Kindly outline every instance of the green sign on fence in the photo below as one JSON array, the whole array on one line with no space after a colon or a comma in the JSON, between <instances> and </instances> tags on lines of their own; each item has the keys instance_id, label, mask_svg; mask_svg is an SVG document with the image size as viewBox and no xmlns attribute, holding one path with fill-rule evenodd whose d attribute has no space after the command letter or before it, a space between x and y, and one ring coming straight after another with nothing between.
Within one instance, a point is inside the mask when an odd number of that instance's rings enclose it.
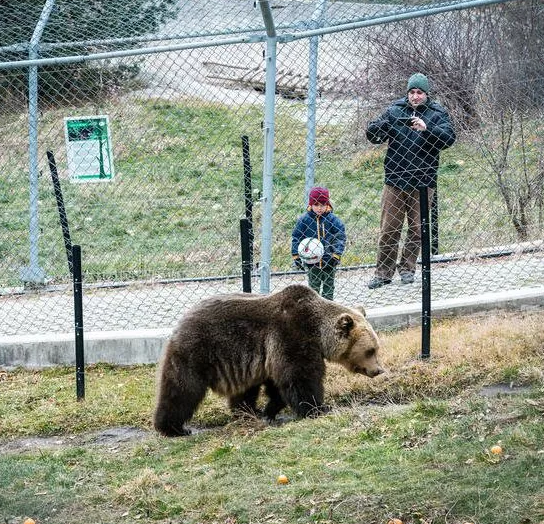
<instances>
[{"instance_id":1,"label":"green sign on fence","mask_svg":"<svg viewBox=\"0 0 544 524\"><path fill-rule=\"evenodd\" d=\"M100 116L74 117L65 117L65 139L66 143L68 168L71 180L79 182L92 182L109 181L114 177L113 156L108 115Z\"/></svg>"}]
</instances>

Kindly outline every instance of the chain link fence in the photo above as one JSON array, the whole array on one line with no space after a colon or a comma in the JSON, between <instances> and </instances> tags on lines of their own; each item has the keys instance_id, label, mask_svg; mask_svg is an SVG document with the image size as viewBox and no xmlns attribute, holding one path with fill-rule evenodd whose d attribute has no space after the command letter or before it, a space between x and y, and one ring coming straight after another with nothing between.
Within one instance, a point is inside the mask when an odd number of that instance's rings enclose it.
<instances>
[{"instance_id":1,"label":"chain link fence","mask_svg":"<svg viewBox=\"0 0 544 524\"><path fill-rule=\"evenodd\" d=\"M420 301L420 270L411 284L401 284L396 273L390 286L368 289L376 267L387 142L376 146L367 139L367 126L396 100L406 97L408 77L419 70L431 80L430 97L448 110L457 138L453 146L441 151L437 187L431 208L432 298L454 298L543 285L544 175L544 72L542 3L535 1L386 4L316 0L311 1L129 0L123 3L47 0L41 5L33 1L5 1L0 12L0 79L1 121L0 335L71 332L73 324L72 285L66 240L82 247L85 329L96 331L171 327L188 306L210 294L242 290L240 220L251 209L253 231L252 290L273 291L293 282L307 282L306 274L292 266L291 235L298 217L306 211L311 186L328 187L335 213L345 223L346 245L336 272L335 301L372 307ZM55 162L66 220L63 234L48 152ZM246 137L249 155L244 165L242 137Z\"/></svg>"}]
</instances>

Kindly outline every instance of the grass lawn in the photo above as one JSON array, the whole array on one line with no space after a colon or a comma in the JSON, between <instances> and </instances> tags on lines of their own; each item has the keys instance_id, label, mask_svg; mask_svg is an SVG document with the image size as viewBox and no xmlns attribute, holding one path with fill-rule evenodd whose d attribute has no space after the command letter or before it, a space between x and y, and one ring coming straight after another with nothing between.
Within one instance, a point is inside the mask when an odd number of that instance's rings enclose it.
<instances>
[{"instance_id":1,"label":"grass lawn","mask_svg":"<svg viewBox=\"0 0 544 524\"><path fill-rule=\"evenodd\" d=\"M406 524L541 524L544 519L544 352L543 311L470 317L434 323L432 357L429 361L419 361L420 330L416 328L380 334L385 346L381 359L388 373L373 380L348 374L343 368L329 365L326 383L327 399L333 406L332 413L316 419L296 420L286 411L279 424L270 425L254 417L238 418L227 410L225 401L210 393L189 425L195 430L191 437L168 439L156 436L149 425L154 404L155 365L124 368L100 365L86 369L86 400L75 401L75 370L67 368L1 371L0 376L0 517L7 524L21 524L28 515L38 523L70 524L80 521L104 524L114 522L233 524L238 523L310 523L385 524L394 517ZM288 484L277 484L278 475L287 475ZM497 444L503 451L495 455L490 449Z\"/></svg>"},{"instance_id":2,"label":"grass lawn","mask_svg":"<svg viewBox=\"0 0 544 524\"><path fill-rule=\"evenodd\" d=\"M102 184L75 184L69 182L62 125L64 117L97 113L97 107L86 106L45 111L41 119L41 139L56 156L72 242L82 246L86 281L197 277L238 273L239 221L245 210L241 135L248 136L250 143L254 196L253 218L256 232L260 232L263 148L261 107L251 106L230 107L191 99L174 101L132 98L105 102L99 113L111 115L116 175L113 181ZM315 167L315 184L329 187L337 214L344 220L348 233L348 247L343 260L344 265L374 263L380 214L379 205L382 189L384 148L354 143L352 123L318 126L316 143L319 159ZM455 146L443 152L439 171L440 239L442 253L513 243L518 240L498 188L475 142L460 139ZM272 271L289 270L291 263L289 239L296 219L304 210L306 123L294 117L295 105L278 108L274 157ZM0 134L8 146L3 156L6 176L0 180L0 198L4 211L0 218L0 288L20 285L19 268L27 263L29 235L27 139L19 133L21 122L17 119L7 121ZM62 232L48 167L45 163L39 182L39 262L53 283L69 282ZM538 209L527 209L530 228L528 240L539 238ZM256 249L260 249L258 233ZM39 162L46 162L44 153Z\"/></svg>"}]
</instances>

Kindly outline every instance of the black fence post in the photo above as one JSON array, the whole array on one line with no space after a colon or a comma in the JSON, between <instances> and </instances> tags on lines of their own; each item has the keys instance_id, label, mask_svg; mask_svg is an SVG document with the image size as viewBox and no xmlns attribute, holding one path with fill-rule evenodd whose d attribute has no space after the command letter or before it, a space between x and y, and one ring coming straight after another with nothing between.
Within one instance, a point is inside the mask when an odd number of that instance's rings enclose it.
<instances>
[{"instance_id":1,"label":"black fence post","mask_svg":"<svg viewBox=\"0 0 544 524\"><path fill-rule=\"evenodd\" d=\"M60 183L55 159L52 151L47 151L48 162L58 209L63 236L69 271L73 276L73 263L72 246L68 222L64 204L62 191Z\"/></svg>"},{"instance_id":2,"label":"black fence post","mask_svg":"<svg viewBox=\"0 0 544 524\"><path fill-rule=\"evenodd\" d=\"M431 308L431 275L430 252L429 206L428 190L427 186L419 188L420 204L421 226L421 243L422 265L422 341L421 358L426 359L430 357Z\"/></svg>"},{"instance_id":3,"label":"black fence post","mask_svg":"<svg viewBox=\"0 0 544 524\"><path fill-rule=\"evenodd\" d=\"M242 276L243 292L251 293L252 289L251 284L251 280L252 266L250 244L250 223L248 219L244 218L240 220L241 245L242 263Z\"/></svg>"},{"instance_id":4,"label":"black fence post","mask_svg":"<svg viewBox=\"0 0 544 524\"><path fill-rule=\"evenodd\" d=\"M72 249L73 261L73 279L74 301L75 340L76 374L76 392L78 401L84 399L85 395L85 373L83 316L82 285L81 256L81 249L79 245L73 245Z\"/></svg>"},{"instance_id":5,"label":"black fence post","mask_svg":"<svg viewBox=\"0 0 544 524\"><path fill-rule=\"evenodd\" d=\"M438 193L438 186L434 190L433 196L431 200L431 212L430 210L431 218L431 255L439 255L439 216Z\"/></svg>"},{"instance_id":6,"label":"black fence post","mask_svg":"<svg viewBox=\"0 0 544 524\"><path fill-rule=\"evenodd\" d=\"M254 239L253 226L253 218L252 214L253 208L252 183L252 172L250 158L249 139L247 135L241 136L242 144L244 179L244 192L245 216L248 222L249 248L249 262L251 266L253 263L253 243Z\"/></svg>"}]
</instances>

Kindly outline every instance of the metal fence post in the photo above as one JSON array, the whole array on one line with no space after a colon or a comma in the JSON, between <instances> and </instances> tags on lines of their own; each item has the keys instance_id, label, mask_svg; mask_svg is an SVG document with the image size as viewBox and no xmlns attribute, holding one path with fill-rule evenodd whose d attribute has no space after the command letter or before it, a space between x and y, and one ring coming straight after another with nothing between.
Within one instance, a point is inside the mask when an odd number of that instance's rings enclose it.
<instances>
[{"instance_id":1,"label":"metal fence post","mask_svg":"<svg viewBox=\"0 0 544 524\"><path fill-rule=\"evenodd\" d=\"M22 268L20 275L22 281L38 284L45 284L45 272L39 265L38 255L39 251L38 243L39 233L38 208L38 179L39 175L38 158L38 66L33 65L29 67L28 88L28 100L29 122L28 126L29 144L29 240L30 247L29 258L29 266ZM39 57L39 50L40 40L54 5L55 0L47 0L35 28L30 42L29 53L29 61Z\"/></svg>"},{"instance_id":2,"label":"metal fence post","mask_svg":"<svg viewBox=\"0 0 544 524\"><path fill-rule=\"evenodd\" d=\"M73 263L73 280L74 302L75 347L76 369L76 393L78 401L84 399L85 395L85 370L84 347L83 312L82 292L81 249L79 245L73 245L72 249Z\"/></svg>"},{"instance_id":3,"label":"metal fence post","mask_svg":"<svg viewBox=\"0 0 544 524\"><path fill-rule=\"evenodd\" d=\"M317 78L318 66L319 36L314 36L309 39L309 62L308 79L307 102L307 122L306 127L307 131L306 146L306 162L305 191L303 205L308 201L309 192L314 185L315 175L315 163L316 151L315 147L316 137L316 107L318 76ZM313 17L315 27L320 27L327 5L328 0L321 0L314 13Z\"/></svg>"},{"instance_id":4,"label":"metal fence post","mask_svg":"<svg viewBox=\"0 0 544 524\"><path fill-rule=\"evenodd\" d=\"M432 199L431 200L430 218L431 222L431 255L439 255L439 213L438 190L438 186L434 190Z\"/></svg>"},{"instance_id":5,"label":"metal fence post","mask_svg":"<svg viewBox=\"0 0 544 524\"><path fill-rule=\"evenodd\" d=\"M254 240L253 221L253 207L252 184L252 173L249 143L249 137L245 135L241 137L242 141L243 164L244 176L244 194L245 214L248 224L249 259L248 259L251 267L253 263L253 251L254 253L253 244Z\"/></svg>"},{"instance_id":6,"label":"metal fence post","mask_svg":"<svg viewBox=\"0 0 544 524\"><path fill-rule=\"evenodd\" d=\"M62 229L65 248L68 264L70 274L73 274L73 259L71 238L70 234L68 221L63 198L62 190L59 179L55 158L52 151L47 151L47 156L57 204L59 215L60 224Z\"/></svg>"},{"instance_id":7,"label":"metal fence post","mask_svg":"<svg viewBox=\"0 0 544 524\"><path fill-rule=\"evenodd\" d=\"M419 187L420 205L421 227L421 243L422 265L422 343L421 358L425 359L430 357L431 308L431 275L430 252L429 206L428 195L428 187Z\"/></svg>"},{"instance_id":8,"label":"metal fence post","mask_svg":"<svg viewBox=\"0 0 544 524\"><path fill-rule=\"evenodd\" d=\"M261 245L260 288L261 293L266 294L270 292L271 260L272 248L272 217L273 195L273 166L275 119L275 99L276 77L277 42L276 32L270 6L268 0L259 0L263 18L267 32L266 65L265 96L264 141L263 188L262 202L263 200Z\"/></svg>"},{"instance_id":9,"label":"metal fence post","mask_svg":"<svg viewBox=\"0 0 544 524\"><path fill-rule=\"evenodd\" d=\"M240 219L241 246L242 268L242 276L243 292L251 293L252 290L251 285L251 273L252 265L251 261L250 238L250 221L246 218Z\"/></svg>"}]
</instances>

